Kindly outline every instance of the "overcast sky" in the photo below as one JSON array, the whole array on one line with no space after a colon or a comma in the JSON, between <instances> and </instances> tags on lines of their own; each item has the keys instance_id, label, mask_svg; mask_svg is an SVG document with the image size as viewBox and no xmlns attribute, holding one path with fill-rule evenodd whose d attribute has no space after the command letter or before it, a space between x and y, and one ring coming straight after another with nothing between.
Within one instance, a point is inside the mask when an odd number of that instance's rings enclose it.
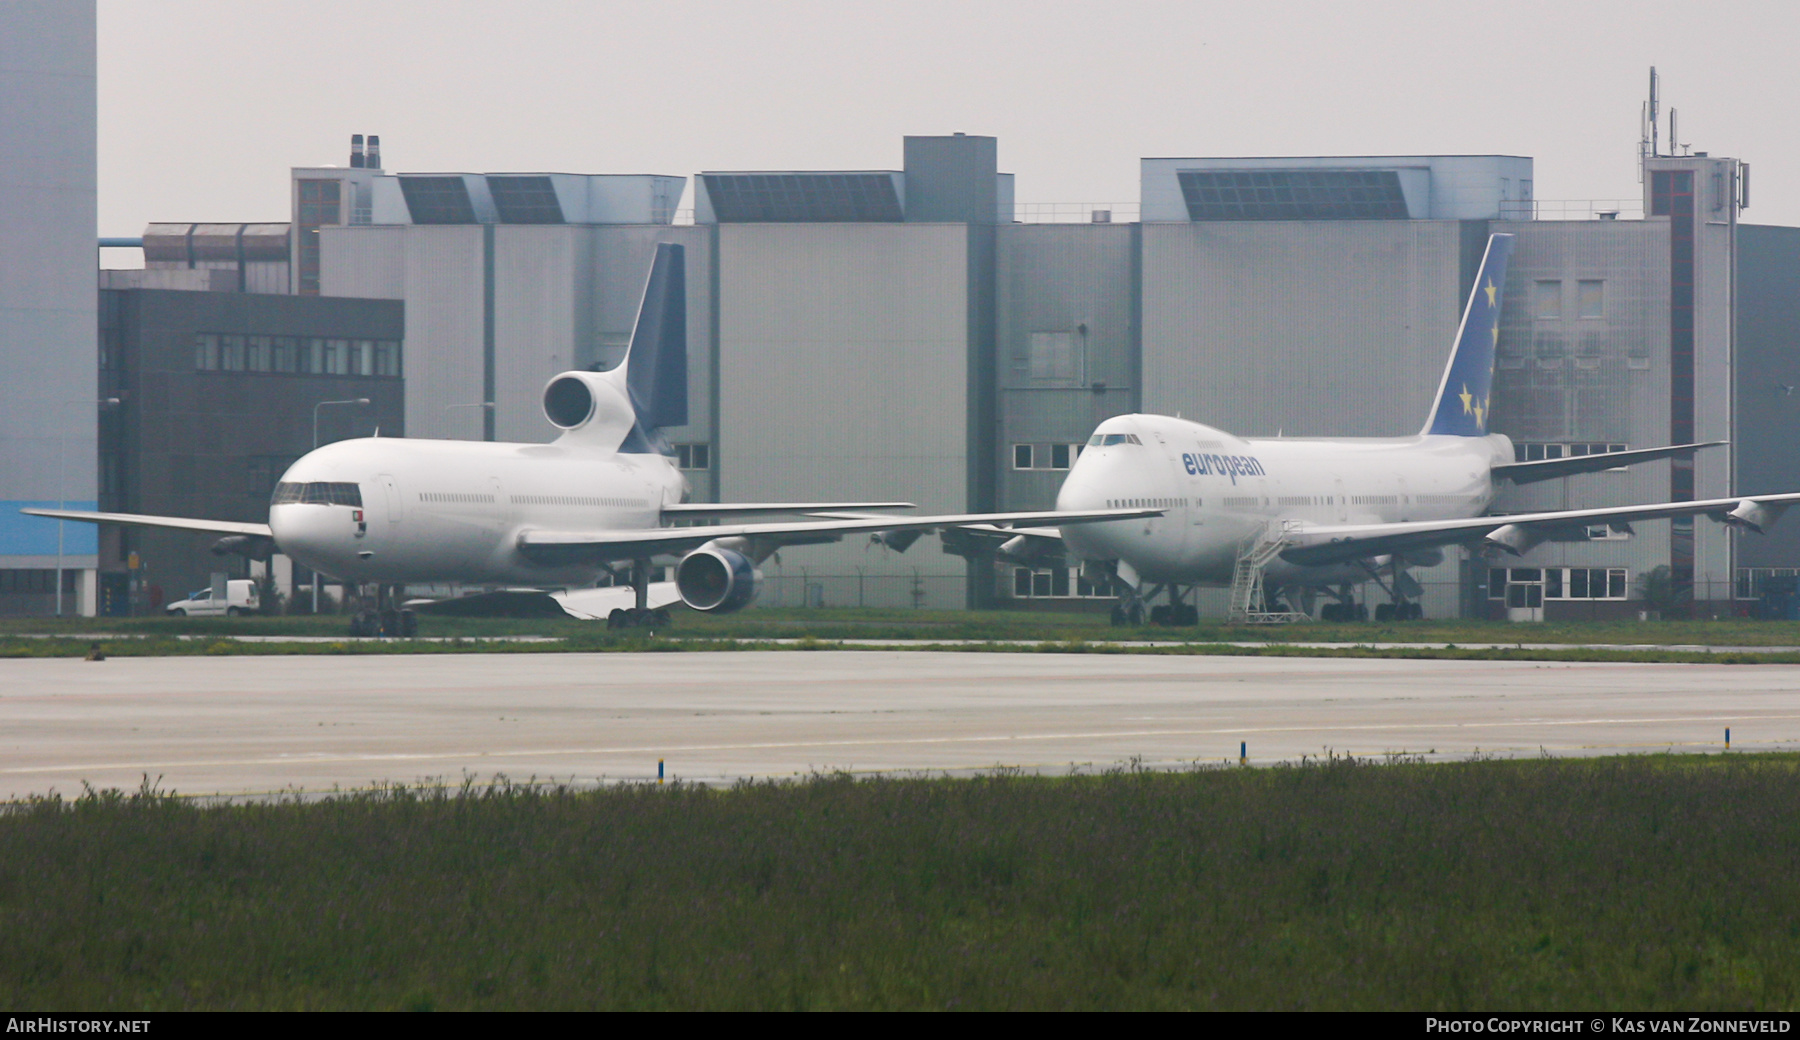
<instances>
[{"instance_id":1,"label":"overcast sky","mask_svg":"<svg viewBox=\"0 0 1800 1040\"><path fill-rule=\"evenodd\" d=\"M379 133L387 170L694 174L703 170L898 169L903 135L964 132L998 137L1001 170L1014 173L1020 203L1136 203L1139 157L1495 153L1534 157L1538 199L1636 199L1639 120L1649 66L1657 65L1684 144L1753 164L1751 222L1800 225L1799 4L1608 2L1103 2L705 2L603 3L566 0L99 0L99 233L134 237L151 221L286 221L287 167L346 162L350 133Z\"/></svg>"}]
</instances>

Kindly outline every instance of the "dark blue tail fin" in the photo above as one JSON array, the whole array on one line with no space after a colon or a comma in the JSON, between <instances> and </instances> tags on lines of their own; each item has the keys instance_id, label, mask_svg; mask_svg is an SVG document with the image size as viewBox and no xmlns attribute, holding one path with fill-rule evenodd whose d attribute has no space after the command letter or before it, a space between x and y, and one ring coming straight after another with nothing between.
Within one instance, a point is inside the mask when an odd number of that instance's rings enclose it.
<instances>
[{"instance_id":1,"label":"dark blue tail fin","mask_svg":"<svg viewBox=\"0 0 1800 1040\"><path fill-rule=\"evenodd\" d=\"M1457 339L1431 411L1422 433L1474 437L1486 436L1501 302L1504 291L1507 267L1515 236L1510 234L1491 235L1460 325Z\"/></svg>"},{"instance_id":2,"label":"dark blue tail fin","mask_svg":"<svg viewBox=\"0 0 1800 1040\"><path fill-rule=\"evenodd\" d=\"M627 392L636 417L637 432L684 425L688 422L688 383L684 246L664 242L657 246L624 363Z\"/></svg>"}]
</instances>

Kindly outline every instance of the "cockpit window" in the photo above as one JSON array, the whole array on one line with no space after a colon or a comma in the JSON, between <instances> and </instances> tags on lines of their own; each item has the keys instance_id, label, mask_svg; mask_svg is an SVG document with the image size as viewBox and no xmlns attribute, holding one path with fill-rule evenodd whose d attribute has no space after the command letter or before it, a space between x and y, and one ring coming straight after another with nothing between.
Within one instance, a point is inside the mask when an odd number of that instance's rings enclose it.
<instances>
[{"instance_id":1,"label":"cockpit window","mask_svg":"<svg viewBox=\"0 0 1800 1040\"><path fill-rule=\"evenodd\" d=\"M1140 439L1134 434L1106 434L1094 433L1088 443L1088 447L1095 447L1125 444L1131 444L1142 445Z\"/></svg>"},{"instance_id":2,"label":"cockpit window","mask_svg":"<svg viewBox=\"0 0 1800 1040\"><path fill-rule=\"evenodd\" d=\"M298 504L318 504L351 506L360 508L363 504L359 484L347 482L322 482L294 483L284 482L278 484L271 499L271 505Z\"/></svg>"}]
</instances>

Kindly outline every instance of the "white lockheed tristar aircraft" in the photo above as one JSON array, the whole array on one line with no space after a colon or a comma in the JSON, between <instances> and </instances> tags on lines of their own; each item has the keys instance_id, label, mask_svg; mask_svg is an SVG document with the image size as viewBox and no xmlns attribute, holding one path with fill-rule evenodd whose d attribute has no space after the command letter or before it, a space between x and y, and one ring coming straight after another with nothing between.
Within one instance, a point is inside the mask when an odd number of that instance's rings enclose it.
<instances>
[{"instance_id":1,"label":"white lockheed tristar aircraft","mask_svg":"<svg viewBox=\"0 0 1800 1040\"><path fill-rule=\"evenodd\" d=\"M1075 462L1057 497L1057 509L1158 508L1160 517L1089 525L985 532L990 538L1005 535L1002 556L1030 563L1069 550L1095 582L1114 579L1123 590L1114 623L1141 622L1143 600L1166 590L1170 604L1152 609L1152 620L1192 624L1198 616L1182 588L1200 585L1232 588L1232 620L1296 620L1302 615L1268 605L1278 599L1308 608L1320 589L1339 601L1325 605L1325 618L1350 621L1367 614L1353 602L1351 586L1374 579L1392 596L1377 618L1420 618L1419 585L1405 569L1440 563L1445 546L1459 544L1518 555L1560 531L1602 525L1627 532L1635 521L1698 516L1760 532L1800 497L1797 493L1510 515L1486 515L1498 480L1526 483L1690 454L1715 442L1517 463L1510 438L1487 430L1502 286L1514 236L1492 235L1433 406L1419 434L1392 438L1243 438L1191 421L1146 413L1112 417L1099 425ZM947 544L968 536L947 530Z\"/></svg>"},{"instance_id":2,"label":"white lockheed tristar aircraft","mask_svg":"<svg viewBox=\"0 0 1800 1040\"><path fill-rule=\"evenodd\" d=\"M608 372L568 371L553 378L544 390L543 411L563 434L548 444L369 438L332 443L297 459L274 490L267 524L29 508L26 513L60 519L203 531L225 535L213 550L263 558L276 551L344 582L380 585L382 610L361 612L352 623L353 635L410 634L415 619L394 601L400 585L434 583L568 590L567 605L607 574L633 589L595 590L598 598L619 604L605 614L613 628L667 620L660 607L678 600L699 611L730 612L752 603L762 583L758 565L781 546L834 541L851 532L894 533L894 545L929 530L972 524L1056 523L1060 525L1157 516L1156 508L1112 507L1073 511L921 516L873 516L848 510L911 508L906 502L691 504L684 501L689 489L657 431L687 423L685 260L681 245L661 244L657 248L625 360ZM673 583L651 583L652 559L679 555ZM810 519L746 523L745 519L784 514ZM717 525L676 527L673 523L721 520Z\"/></svg>"}]
</instances>

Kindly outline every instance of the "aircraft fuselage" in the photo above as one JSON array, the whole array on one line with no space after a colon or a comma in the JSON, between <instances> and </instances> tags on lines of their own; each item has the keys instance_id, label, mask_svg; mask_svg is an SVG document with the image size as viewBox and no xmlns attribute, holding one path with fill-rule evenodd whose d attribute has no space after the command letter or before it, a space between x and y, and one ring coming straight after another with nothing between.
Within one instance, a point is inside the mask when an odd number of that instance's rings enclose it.
<instances>
[{"instance_id":1,"label":"aircraft fuselage","mask_svg":"<svg viewBox=\"0 0 1800 1040\"><path fill-rule=\"evenodd\" d=\"M663 505L681 502L688 485L671 460L658 454L620 454L569 443L536 444L375 438L336 442L302 457L283 476L270 510L269 525L280 550L305 566L341 580L356 582L554 585L591 586L600 572L594 565L536 565L516 549L521 530L628 530L659 526ZM357 505L350 493L333 486L355 486Z\"/></svg>"},{"instance_id":2,"label":"aircraft fuselage","mask_svg":"<svg viewBox=\"0 0 1800 1040\"><path fill-rule=\"evenodd\" d=\"M1241 438L1202 424L1165 416L1139 414L1114 417L1101 423L1073 466L1057 497L1057 508L1158 507L1168 510L1162 517L1067 527L1061 536L1078 559L1127 561L1146 581L1230 586L1240 548L1272 525L1345 524L1437 520L1483 515L1493 498L1492 465L1513 461L1511 440L1497 433L1481 437L1425 435L1391 438ZM1270 585L1317 584L1366 576L1359 569L1295 567L1277 559L1266 570Z\"/></svg>"}]
</instances>

